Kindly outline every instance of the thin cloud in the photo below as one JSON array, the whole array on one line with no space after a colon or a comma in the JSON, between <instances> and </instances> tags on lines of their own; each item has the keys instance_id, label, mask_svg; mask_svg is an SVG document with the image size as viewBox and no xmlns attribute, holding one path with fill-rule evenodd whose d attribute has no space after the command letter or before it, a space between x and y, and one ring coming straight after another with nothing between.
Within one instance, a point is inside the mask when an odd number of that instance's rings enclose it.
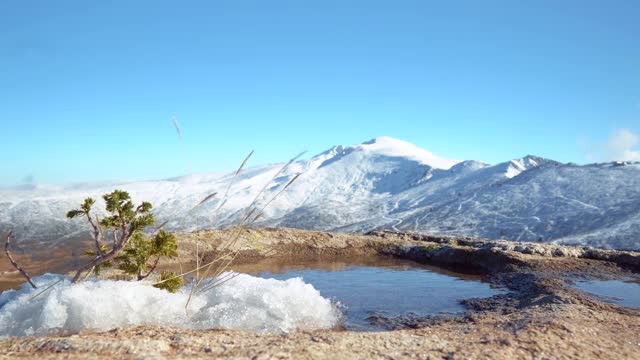
<instances>
[{"instance_id":1,"label":"thin cloud","mask_svg":"<svg viewBox=\"0 0 640 360\"><path fill-rule=\"evenodd\" d=\"M640 135L628 129L614 129L610 135L606 142L596 143L584 137L578 137L578 144L583 150L585 156L588 161L640 161Z\"/></svg>"},{"instance_id":2,"label":"thin cloud","mask_svg":"<svg viewBox=\"0 0 640 360\"><path fill-rule=\"evenodd\" d=\"M611 135L606 145L606 157L608 161L640 161L640 135L635 133L628 129L616 129Z\"/></svg>"}]
</instances>

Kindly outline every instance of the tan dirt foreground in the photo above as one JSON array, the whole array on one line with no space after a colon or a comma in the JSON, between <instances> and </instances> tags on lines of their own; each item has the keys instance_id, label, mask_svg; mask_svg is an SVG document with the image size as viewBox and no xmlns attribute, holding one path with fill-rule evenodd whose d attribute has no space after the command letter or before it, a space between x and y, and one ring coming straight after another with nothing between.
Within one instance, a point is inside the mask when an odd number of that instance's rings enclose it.
<instances>
[{"instance_id":1,"label":"tan dirt foreground","mask_svg":"<svg viewBox=\"0 0 640 360\"><path fill-rule=\"evenodd\" d=\"M26 337L0 340L0 359L31 358L109 359L202 358L275 359L542 359L640 359L640 311L603 303L570 287L572 281L579 278L611 279L628 277L637 278L640 271L640 254L636 253L561 246L491 241L468 238L448 238L384 232L377 232L366 235L352 235L282 229L243 230L242 239L237 245L242 252L237 261L238 266L261 261L269 253L270 262L303 257L328 258L379 255L399 257L453 269L463 268L478 272L497 286L505 288L510 292L485 299L473 299L465 301L468 311L458 316L421 318L387 319L388 325L401 330L378 332L353 332L340 329L272 335L262 335L238 331L212 330L190 330L154 327L116 329L101 333L89 332L68 336ZM216 249L231 230L180 234L181 260L193 259L196 240L208 259L215 256Z\"/></svg>"}]
</instances>

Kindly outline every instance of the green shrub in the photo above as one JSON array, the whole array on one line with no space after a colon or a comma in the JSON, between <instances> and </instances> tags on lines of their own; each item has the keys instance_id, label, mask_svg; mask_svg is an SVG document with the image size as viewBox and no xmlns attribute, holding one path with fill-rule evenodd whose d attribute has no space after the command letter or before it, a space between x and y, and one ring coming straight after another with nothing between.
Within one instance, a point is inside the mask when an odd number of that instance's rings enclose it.
<instances>
[{"instance_id":1,"label":"green shrub","mask_svg":"<svg viewBox=\"0 0 640 360\"><path fill-rule=\"evenodd\" d=\"M178 255L176 237L167 231L156 229L157 233L147 236L143 233L146 227L155 224L155 218L151 212L152 206L150 202L143 202L136 207L131 200L129 193L119 190L114 190L113 192L103 195L107 216L100 220L98 216L92 216L91 211L96 200L89 198L85 199L78 209L70 210L66 216L71 219L81 217L85 217L93 230L94 250L89 250L84 253L91 256L93 260L80 268L74 277L73 282L80 281L81 274L86 271L88 275L92 273L98 275L103 268L112 267L115 263L118 269L128 274L136 276L138 280L143 280L153 273L162 257L174 257Z\"/></svg>"},{"instance_id":2,"label":"green shrub","mask_svg":"<svg viewBox=\"0 0 640 360\"><path fill-rule=\"evenodd\" d=\"M158 234L150 238L139 232L134 233L130 241L121 254L114 259L118 264L118 268L128 274L135 275L141 280L149 276L155 269L161 256L172 258L177 256L177 248L176 237L172 234L162 230ZM150 263L152 257L154 261Z\"/></svg>"}]
</instances>

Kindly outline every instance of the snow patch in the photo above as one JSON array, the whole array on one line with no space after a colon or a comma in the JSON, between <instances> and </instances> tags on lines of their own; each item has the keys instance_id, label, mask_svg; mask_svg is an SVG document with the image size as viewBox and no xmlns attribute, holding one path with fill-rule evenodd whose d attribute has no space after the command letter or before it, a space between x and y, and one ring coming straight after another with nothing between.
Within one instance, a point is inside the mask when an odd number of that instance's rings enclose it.
<instances>
[{"instance_id":1,"label":"snow patch","mask_svg":"<svg viewBox=\"0 0 640 360\"><path fill-rule=\"evenodd\" d=\"M31 299L48 285L62 279L61 275L47 274L34 279L41 289L34 290L26 284L19 290L9 290L0 294L0 337L40 335L55 333L75 333L87 329L102 331L114 328L144 325L154 325L195 329L210 329L214 328L235 329L263 332L288 332L298 329L307 330L336 327L342 315L337 307L324 297L311 285L298 278L286 280L265 279L242 274L210 291L197 294L191 301L187 316L185 309L190 289L186 287L174 294L152 287L148 283L90 279L79 284L71 284L68 278L36 298Z\"/></svg>"},{"instance_id":2,"label":"snow patch","mask_svg":"<svg viewBox=\"0 0 640 360\"><path fill-rule=\"evenodd\" d=\"M594 246L640 250L640 163L612 163L587 165L565 164L531 155L494 165L473 161L463 161L446 170L438 169L456 161L448 160L443 166L431 153L399 140L381 137L360 145L335 147L310 159L295 161L272 182L282 163L245 168L236 178L233 174L200 174L168 180L44 186L21 190L0 188L0 235L9 228L16 229L16 249L45 249L68 245L69 241L88 234L86 221L65 219L66 212L76 207L88 196L97 198L96 215L103 217L101 195L118 188L129 192L136 203L144 200L154 204L154 213L159 223L171 219L165 228L170 231L191 231L237 225L249 205L266 185L257 206L262 207L299 172L303 175L267 207L256 227L292 227L305 229L350 232L364 232L384 228L491 238L530 241L569 239L573 242ZM232 178L235 179L227 201L221 206L222 196L216 197L191 213L193 207L213 192L224 194ZM401 223L385 219L404 219Z\"/></svg>"},{"instance_id":3,"label":"snow patch","mask_svg":"<svg viewBox=\"0 0 640 360\"><path fill-rule=\"evenodd\" d=\"M420 162L425 165L428 165L434 168L444 169L448 169L461 161L448 159L437 156L430 152L420 148L410 143L389 137L382 136L368 141L358 146L359 149L369 152L395 157L403 157Z\"/></svg>"},{"instance_id":4,"label":"snow patch","mask_svg":"<svg viewBox=\"0 0 640 360\"><path fill-rule=\"evenodd\" d=\"M512 178L527 170L541 166L544 161L544 159L533 157L535 156L528 155L528 156L518 159L511 160L508 165L505 175L508 178Z\"/></svg>"}]
</instances>

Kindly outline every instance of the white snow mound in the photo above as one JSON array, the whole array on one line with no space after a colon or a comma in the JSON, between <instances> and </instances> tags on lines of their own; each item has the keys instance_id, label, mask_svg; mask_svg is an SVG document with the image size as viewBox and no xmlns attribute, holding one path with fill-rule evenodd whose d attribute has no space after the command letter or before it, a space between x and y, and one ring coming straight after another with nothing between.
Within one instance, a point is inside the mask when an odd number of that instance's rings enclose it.
<instances>
[{"instance_id":1,"label":"white snow mound","mask_svg":"<svg viewBox=\"0 0 640 360\"><path fill-rule=\"evenodd\" d=\"M435 168L442 169L448 169L461 161L450 159L440 157L413 144L400 140L385 136L381 136L373 139L355 147L366 152L383 154L389 156L404 157Z\"/></svg>"},{"instance_id":2,"label":"white snow mound","mask_svg":"<svg viewBox=\"0 0 640 360\"><path fill-rule=\"evenodd\" d=\"M90 279L79 284L71 284L68 277L43 294L31 299L43 289L61 279L61 275L47 274L33 279L40 288L34 291L27 283L19 290L9 290L0 294L0 337L75 333L87 329L102 331L120 327L151 325L197 329L223 328L265 332L289 332L297 329L308 330L334 327L338 324L341 314L337 307L324 297L311 285L298 278L286 280L265 279L242 274L214 289L197 295L192 299L187 316L185 310L190 288L186 287L174 294L152 287L148 283Z\"/></svg>"}]
</instances>

